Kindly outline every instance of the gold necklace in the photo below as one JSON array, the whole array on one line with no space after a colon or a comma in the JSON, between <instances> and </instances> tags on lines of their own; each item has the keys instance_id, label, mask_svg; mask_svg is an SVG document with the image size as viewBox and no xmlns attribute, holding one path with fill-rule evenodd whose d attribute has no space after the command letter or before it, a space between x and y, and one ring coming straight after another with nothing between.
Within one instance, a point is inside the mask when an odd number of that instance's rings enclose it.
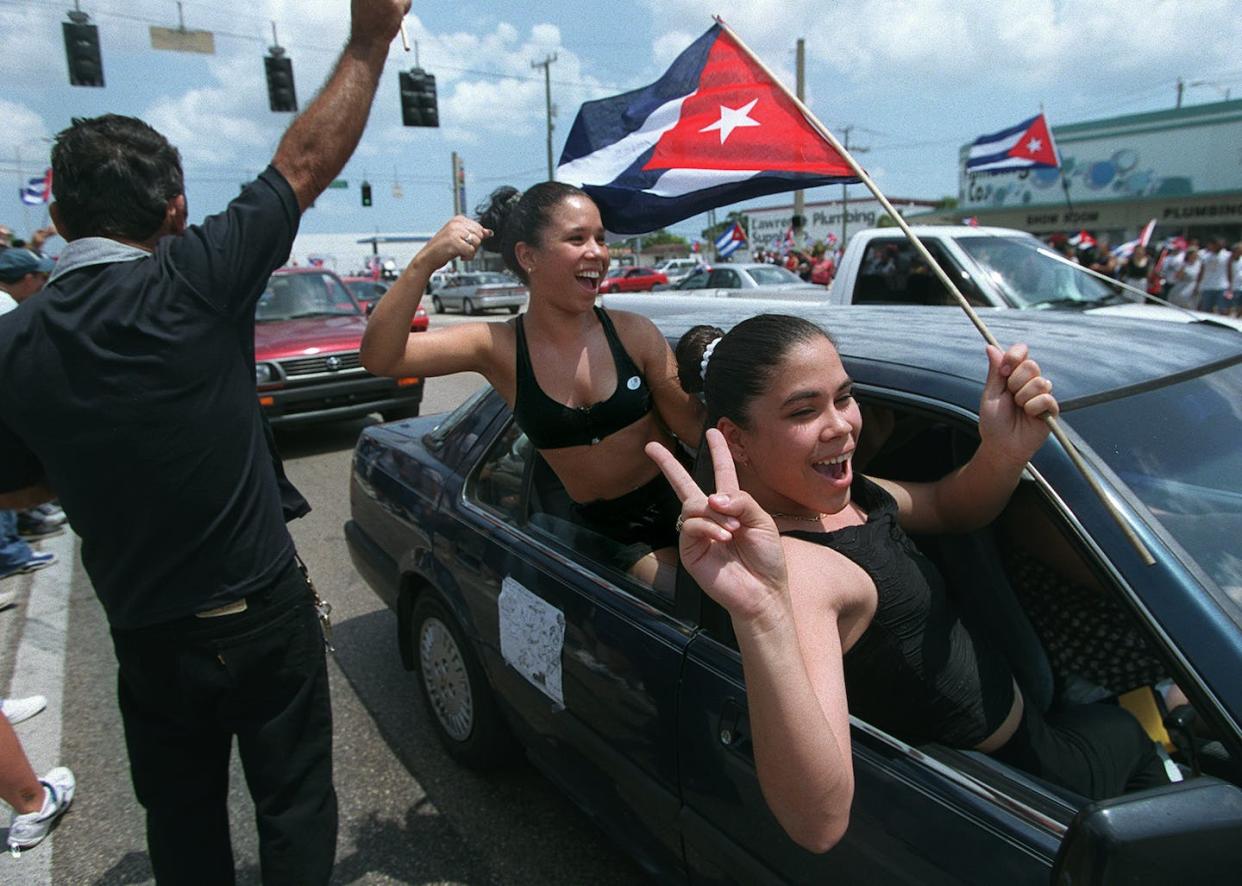
<instances>
[{"instance_id":1,"label":"gold necklace","mask_svg":"<svg viewBox=\"0 0 1242 886\"><path fill-rule=\"evenodd\" d=\"M816 522L820 520L826 515L822 512L812 516L773 511L769 511L770 516L775 517L781 517L796 520L810 522Z\"/></svg>"}]
</instances>

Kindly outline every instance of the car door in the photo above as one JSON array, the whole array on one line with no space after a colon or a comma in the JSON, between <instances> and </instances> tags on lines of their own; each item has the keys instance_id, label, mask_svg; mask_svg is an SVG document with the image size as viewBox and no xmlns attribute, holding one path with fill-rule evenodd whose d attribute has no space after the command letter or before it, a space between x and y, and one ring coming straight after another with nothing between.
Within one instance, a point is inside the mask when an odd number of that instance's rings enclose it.
<instances>
[{"instance_id":1,"label":"car door","mask_svg":"<svg viewBox=\"0 0 1242 886\"><path fill-rule=\"evenodd\" d=\"M726 290L734 290L743 288L743 281L740 273L734 269L724 267L712 269L707 282L707 287L711 289Z\"/></svg>"},{"instance_id":2,"label":"car door","mask_svg":"<svg viewBox=\"0 0 1242 886\"><path fill-rule=\"evenodd\" d=\"M477 565L472 594L472 617L479 629L485 665L498 695L516 714L530 758L652 871L681 870L682 849L677 830L677 681L692 628L672 612L672 600L633 580L609 562L620 553L620 545L575 525L562 487L515 424L509 423L497 436L467 481L462 510L475 527Z\"/></svg>"}]
</instances>

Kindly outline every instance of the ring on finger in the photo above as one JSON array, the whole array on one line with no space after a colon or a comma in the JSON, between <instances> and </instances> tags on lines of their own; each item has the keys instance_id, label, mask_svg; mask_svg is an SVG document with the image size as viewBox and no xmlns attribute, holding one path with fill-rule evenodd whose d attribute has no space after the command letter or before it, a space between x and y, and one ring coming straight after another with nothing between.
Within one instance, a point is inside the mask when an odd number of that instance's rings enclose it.
<instances>
[{"instance_id":1,"label":"ring on finger","mask_svg":"<svg viewBox=\"0 0 1242 886\"><path fill-rule=\"evenodd\" d=\"M675 530L678 534L681 532L685 521L684 515L679 515L675 523Z\"/></svg>"}]
</instances>

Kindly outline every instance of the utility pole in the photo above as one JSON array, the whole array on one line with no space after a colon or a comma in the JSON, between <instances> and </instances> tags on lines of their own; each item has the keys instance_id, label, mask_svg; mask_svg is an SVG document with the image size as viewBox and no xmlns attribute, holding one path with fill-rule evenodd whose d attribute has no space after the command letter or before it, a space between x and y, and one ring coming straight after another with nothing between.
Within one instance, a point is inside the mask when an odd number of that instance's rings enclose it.
<instances>
[{"instance_id":1,"label":"utility pole","mask_svg":"<svg viewBox=\"0 0 1242 886\"><path fill-rule=\"evenodd\" d=\"M1184 80L1179 76L1176 83L1176 108L1180 109L1182 106L1182 100L1185 87Z\"/></svg>"},{"instance_id":2,"label":"utility pole","mask_svg":"<svg viewBox=\"0 0 1242 886\"><path fill-rule=\"evenodd\" d=\"M544 61L531 63L532 68L543 67L545 74L545 86L547 133L547 169L549 182L554 179L553 150L553 120L554 112L551 100L550 83L550 65L557 60L557 55L553 53L545 57Z\"/></svg>"},{"instance_id":3,"label":"utility pole","mask_svg":"<svg viewBox=\"0 0 1242 886\"><path fill-rule=\"evenodd\" d=\"M796 42L796 96L800 102L805 102L805 38L798 38ZM794 218L802 220L802 227L805 228L805 197L804 190L799 189L794 192Z\"/></svg>"},{"instance_id":4,"label":"utility pole","mask_svg":"<svg viewBox=\"0 0 1242 886\"><path fill-rule=\"evenodd\" d=\"M848 185L842 184L842 221L840 246L843 250L847 242L848 221ZM842 145L848 152L855 154L865 153L870 149L866 147L856 146L851 150L850 143L850 133L854 127L853 125L841 127L844 134Z\"/></svg>"}]
</instances>

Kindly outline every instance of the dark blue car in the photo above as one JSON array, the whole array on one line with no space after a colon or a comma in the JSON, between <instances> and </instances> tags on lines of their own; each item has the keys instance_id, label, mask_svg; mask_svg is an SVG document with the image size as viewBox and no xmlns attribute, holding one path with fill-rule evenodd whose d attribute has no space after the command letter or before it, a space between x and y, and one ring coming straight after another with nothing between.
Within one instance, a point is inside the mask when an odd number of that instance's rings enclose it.
<instances>
[{"instance_id":1,"label":"dark blue car","mask_svg":"<svg viewBox=\"0 0 1242 886\"><path fill-rule=\"evenodd\" d=\"M1148 566L1054 439L1044 444L1021 483L1019 529L1038 526L1143 644L1147 653L1193 702L1162 721L1158 708L1145 724L1172 749L1169 770L1185 779L1168 787L1093 804L977 752L904 742L853 717L851 722L856 786L849 830L840 844L821 856L802 850L786 836L764 804L755 771L741 663L726 614L682 572L674 588L655 590L610 567L611 543L566 518L562 491L496 393L486 387L451 414L367 428L355 449L347 540L358 571L397 613L403 662L417 671L437 732L452 756L471 767L493 766L522 751L661 882L986 883L1237 882L1242 866L1242 496L1242 334L1221 327L997 311L987 321L1001 342L1025 341L1056 387L1068 433L1155 562ZM810 308L834 336L863 407L885 415L886 434L866 470L883 476L934 479L967 459L973 448L985 362L981 340L963 316L940 309ZM960 609L1007 654L1030 704L1101 697L1100 689L1049 658L1048 649L1088 645L1091 626L1035 630L1020 595L1003 520L983 533L919 541L948 577ZM677 317L663 325L672 342L695 320Z\"/></svg>"}]
</instances>

